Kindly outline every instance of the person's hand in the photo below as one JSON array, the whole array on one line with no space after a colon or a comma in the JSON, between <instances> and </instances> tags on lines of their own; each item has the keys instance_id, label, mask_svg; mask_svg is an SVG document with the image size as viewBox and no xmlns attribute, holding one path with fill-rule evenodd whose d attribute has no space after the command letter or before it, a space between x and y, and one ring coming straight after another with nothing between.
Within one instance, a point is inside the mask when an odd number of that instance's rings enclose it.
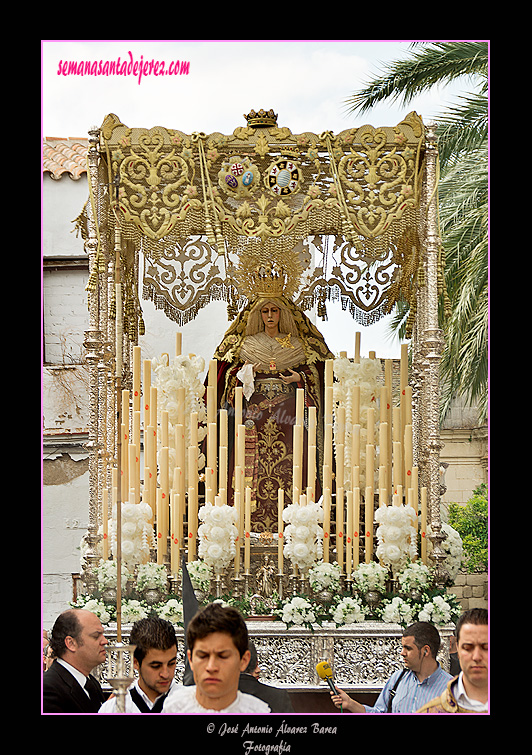
<instances>
[{"instance_id":1,"label":"person's hand","mask_svg":"<svg viewBox=\"0 0 532 755\"><path fill-rule=\"evenodd\" d=\"M299 382L300 380L300 374L292 370L289 370L290 374L291 375L284 375L280 372L280 377L285 384L289 384L293 382Z\"/></svg>"},{"instance_id":2,"label":"person's hand","mask_svg":"<svg viewBox=\"0 0 532 755\"><path fill-rule=\"evenodd\" d=\"M346 692L336 687L337 694L335 694L331 691L330 693L333 704L338 708L343 708L343 710L349 710L352 700Z\"/></svg>"}]
</instances>

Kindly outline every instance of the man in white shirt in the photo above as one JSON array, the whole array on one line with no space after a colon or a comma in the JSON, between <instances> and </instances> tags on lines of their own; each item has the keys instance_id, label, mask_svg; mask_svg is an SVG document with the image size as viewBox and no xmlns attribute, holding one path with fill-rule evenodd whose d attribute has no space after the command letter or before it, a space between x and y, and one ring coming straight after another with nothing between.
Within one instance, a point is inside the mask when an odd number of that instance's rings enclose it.
<instances>
[{"instance_id":1,"label":"man in white shirt","mask_svg":"<svg viewBox=\"0 0 532 755\"><path fill-rule=\"evenodd\" d=\"M138 620L132 627L129 643L135 646L133 654L133 665L138 677L128 689L125 700L125 713L160 713L165 699L175 684L175 674L177 658L177 641L173 624L157 616ZM116 713L116 700L114 696L103 704L98 712L103 714Z\"/></svg>"},{"instance_id":2,"label":"man in white shirt","mask_svg":"<svg viewBox=\"0 0 532 755\"><path fill-rule=\"evenodd\" d=\"M187 630L187 656L194 676L195 686L177 686L166 699L163 708L163 713L234 713L261 714L270 713L270 708L264 701L238 690L240 674L248 665L250 657L247 628L244 619L236 609L216 603L211 603L196 614L189 624Z\"/></svg>"},{"instance_id":3,"label":"man in white shirt","mask_svg":"<svg viewBox=\"0 0 532 755\"><path fill-rule=\"evenodd\" d=\"M456 628L457 650L461 671L458 676L451 680L442 695L423 706L419 712L426 713L480 713L488 711L489 690L488 647L489 636L488 619L488 613L486 609L477 608L468 610L460 616Z\"/></svg>"}]
</instances>

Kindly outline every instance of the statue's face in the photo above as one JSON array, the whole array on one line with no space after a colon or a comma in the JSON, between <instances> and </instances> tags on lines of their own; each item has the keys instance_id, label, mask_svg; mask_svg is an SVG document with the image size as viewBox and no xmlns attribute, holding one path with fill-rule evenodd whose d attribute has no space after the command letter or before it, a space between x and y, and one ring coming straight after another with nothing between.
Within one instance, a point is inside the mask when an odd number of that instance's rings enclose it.
<instances>
[{"instance_id":1,"label":"statue's face","mask_svg":"<svg viewBox=\"0 0 532 755\"><path fill-rule=\"evenodd\" d=\"M278 326L280 314L280 311L278 307L272 303L266 303L261 309L261 314L263 322L266 328L274 328Z\"/></svg>"}]
</instances>

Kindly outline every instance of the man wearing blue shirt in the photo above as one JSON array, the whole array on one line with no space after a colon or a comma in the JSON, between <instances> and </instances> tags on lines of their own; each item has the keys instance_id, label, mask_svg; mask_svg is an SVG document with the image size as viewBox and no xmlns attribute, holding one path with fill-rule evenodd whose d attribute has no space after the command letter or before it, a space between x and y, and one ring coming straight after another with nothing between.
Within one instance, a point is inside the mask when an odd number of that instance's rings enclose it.
<instances>
[{"instance_id":1,"label":"man wearing blue shirt","mask_svg":"<svg viewBox=\"0 0 532 755\"><path fill-rule=\"evenodd\" d=\"M338 694L331 693L332 702L343 711L358 713L414 713L427 702L441 694L452 677L442 669L436 659L441 643L439 632L432 624L425 622L417 622L403 630L401 655L404 661L404 669L394 672L384 687L374 706L363 705L352 698L344 691L336 688Z\"/></svg>"}]
</instances>

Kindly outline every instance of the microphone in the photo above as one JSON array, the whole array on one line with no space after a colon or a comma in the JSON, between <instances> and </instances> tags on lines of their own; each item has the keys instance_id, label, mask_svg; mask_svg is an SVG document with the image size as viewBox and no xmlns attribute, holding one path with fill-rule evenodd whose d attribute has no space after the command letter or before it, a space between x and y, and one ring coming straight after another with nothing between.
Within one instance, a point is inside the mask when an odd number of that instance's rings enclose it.
<instances>
[{"instance_id":1,"label":"microphone","mask_svg":"<svg viewBox=\"0 0 532 755\"><path fill-rule=\"evenodd\" d=\"M327 661L323 661L318 663L316 667L316 671L319 677L326 680L331 690L334 694L338 694L333 682L333 673L331 667Z\"/></svg>"}]
</instances>

